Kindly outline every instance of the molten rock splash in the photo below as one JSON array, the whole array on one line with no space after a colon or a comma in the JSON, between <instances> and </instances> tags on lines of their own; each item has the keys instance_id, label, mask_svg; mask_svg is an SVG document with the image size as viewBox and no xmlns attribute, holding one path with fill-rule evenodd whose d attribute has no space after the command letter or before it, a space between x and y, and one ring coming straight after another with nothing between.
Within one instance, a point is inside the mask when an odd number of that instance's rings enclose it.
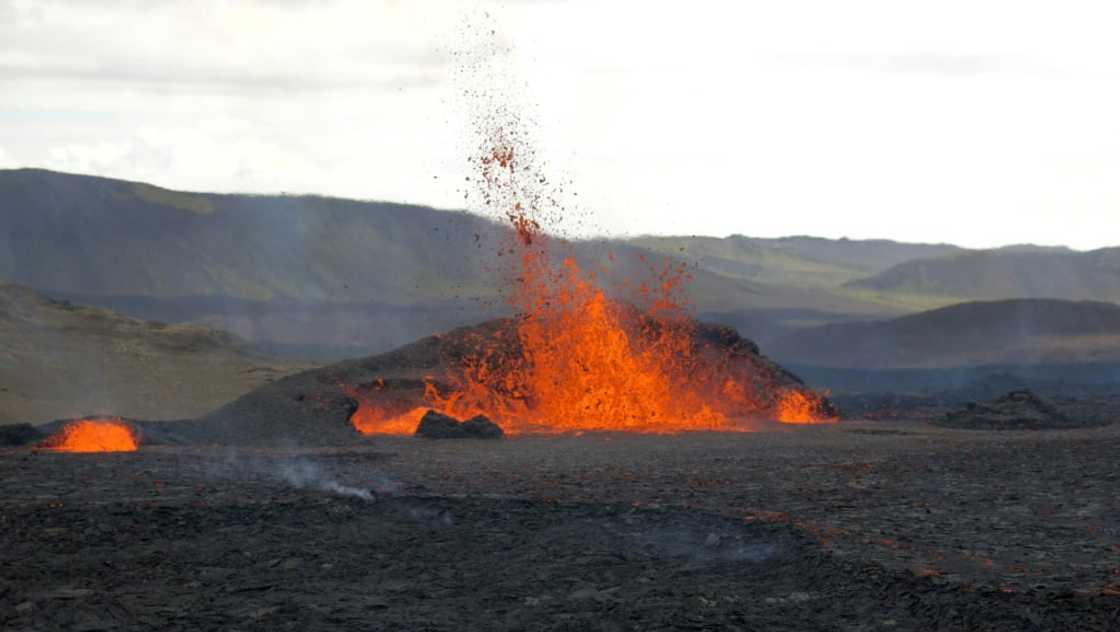
<instances>
[{"instance_id":1,"label":"molten rock splash","mask_svg":"<svg viewBox=\"0 0 1120 632\"><path fill-rule=\"evenodd\" d=\"M51 451L88 453L97 452L129 452L138 450L140 440L139 433L119 418L98 420L88 419L76 420L65 425L55 434L43 441L40 448Z\"/></svg>"}]
</instances>

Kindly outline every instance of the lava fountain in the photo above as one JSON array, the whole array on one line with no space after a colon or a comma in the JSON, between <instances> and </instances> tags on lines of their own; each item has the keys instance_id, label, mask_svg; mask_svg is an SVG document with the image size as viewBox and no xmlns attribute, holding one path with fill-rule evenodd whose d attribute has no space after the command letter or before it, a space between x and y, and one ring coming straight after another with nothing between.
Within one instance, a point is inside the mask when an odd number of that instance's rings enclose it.
<instances>
[{"instance_id":1,"label":"lava fountain","mask_svg":"<svg viewBox=\"0 0 1120 632\"><path fill-rule=\"evenodd\" d=\"M109 419L82 419L69 422L53 435L42 442L39 447L45 450L59 452L90 453L99 452L130 452L138 450L140 439L139 433L118 417Z\"/></svg>"},{"instance_id":2,"label":"lava fountain","mask_svg":"<svg viewBox=\"0 0 1120 632\"><path fill-rule=\"evenodd\" d=\"M729 329L702 325L689 316L683 294L691 278L685 263L670 258L655 264L643 259L645 281L612 287L603 268L579 264L573 244L555 238L542 227L571 215L559 200L563 197L540 165L521 125L523 117L489 96L476 125L480 143L469 161L475 168L482 202L491 214L505 219L513 230L498 254L514 265L504 292L517 315L504 326L444 346L458 347L443 359L443 375L427 378L423 394L406 403L389 398L381 380L367 390L343 386L358 405L350 423L362 434L409 434L428 407L462 419L484 414L510 434L526 432L623 431L662 433L699 430L742 431L758 427L747 420L768 419L791 423L820 423L835 420L831 404L796 378L760 356L756 347Z\"/></svg>"},{"instance_id":3,"label":"lava fountain","mask_svg":"<svg viewBox=\"0 0 1120 632\"><path fill-rule=\"evenodd\" d=\"M428 407L463 419L484 414L511 434L525 432L618 431L661 433L704 430L745 431L756 427L743 420L765 418L794 424L825 423L835 418L828 402L787 373L778 374L753 360L758 350L727 328L718 331L723 340L711 341L711 326L706 330L687 314L681 294L691 278L684 263L666 260L653 267L632 302L612 298L599 275L584 270L574 257L552 257L552 240L535 217L534 207L544 196L523 190L523 181L539 182L544 180L518 163L513 145L501 142L476 161L481 166L488 204L502 204L515 237L502 253L517 255L516 281L510 285L509 299L519 315L506 327L465 340L466 350L452 354L444 361L448 368L441 384L429 377L421 399L410 406L391 405L384 398L384 382L375 383L367 393L350 387L345 390L359 403L350 423L362 434L411 434Z\"/></svg>"}]
</instances>

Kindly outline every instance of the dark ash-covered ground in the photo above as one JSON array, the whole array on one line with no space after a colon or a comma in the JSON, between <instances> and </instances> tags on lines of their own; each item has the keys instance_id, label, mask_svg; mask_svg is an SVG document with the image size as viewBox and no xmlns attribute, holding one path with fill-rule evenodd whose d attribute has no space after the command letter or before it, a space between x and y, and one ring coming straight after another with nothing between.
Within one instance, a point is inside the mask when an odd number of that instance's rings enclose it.
<instances>
[{"instance_id":1,"label":"dark ash-covered ground","mask_svg":"<svg viewBox=\"0 0 1120 632\"><path fill-rule=\"evenodd\" d=\"M138 453L77 455L0 450L0 629L298 629L460 630L465 629L1020 630L1120 630L1120 473L1115 465L1120 429L1114 427L1044 432L961 431L919 424L851 424L742 435L523 437L500 442L436 442L404 438L376 439L367 447L295 451L149 446Z\"/></svg>"}]
</instances>

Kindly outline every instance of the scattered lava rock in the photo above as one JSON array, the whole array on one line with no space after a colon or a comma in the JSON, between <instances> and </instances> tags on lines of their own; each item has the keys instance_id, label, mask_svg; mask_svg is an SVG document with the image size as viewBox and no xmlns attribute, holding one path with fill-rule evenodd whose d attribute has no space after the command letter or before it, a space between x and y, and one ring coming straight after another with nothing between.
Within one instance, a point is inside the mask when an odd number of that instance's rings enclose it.
<instances>
[{"instance_id":1,"label":"scattered lava rock","mask_svg":"<svg viewBox=\"0 0 1120 632\"><path fill-rule=\"evenodd\" d=\"M451 417L430 409L422 418L416 430L415 436L433 439L444 439L465 438L466 434L461 422Z\"/></svg>"},{"instance_id":2,"label":"scattered lava rock","mask_svg":"<svg viewBox=\"0 0 1120 632\"><path fill-rule=\"evenodd\" d=\"M0 446L21 446L41 440L46 436L30 424L26 423L19 424L0 425Z\"/></svg>"},{"instance_id":3,"label":"scattered lava rock","mask_svg":"<svg viewBox=\"0 0 1120 632\"><path fill-rule=\"evenodd\" d=\"M482 415L478 415L463 422L463 428L470 437L484 439L501 439L504 434L502 429L488 418Z\"/></svg>"},{"instance_id":4,"label":"scattered lava rock","mask_svg":"<svg viewBox=\"0 0 1120 632\"><path fill-rule=\"evenodd\" d=\"M500 439L504 436L502 429L484 416L479 415L464 422L459 421L452 417L430 409L422 418L414 436L432 439Z\"/></svg>"},{"instance_id":5,"label":"scattered lava rock","mask_svg":"<svg viewBox=\"0 0 1120 632\"><path fill-rule=\"evenodd\" d=\"M962 410L948 413L939 423L945 426L957 428L992 430L1041 429L1056 429L1082 427L1096 424L1092 422L1070 418L1050 402L1040 397L1030 390L1014 390L992 401L984 403L970 403Z\"/></svg>"}]
</instances>

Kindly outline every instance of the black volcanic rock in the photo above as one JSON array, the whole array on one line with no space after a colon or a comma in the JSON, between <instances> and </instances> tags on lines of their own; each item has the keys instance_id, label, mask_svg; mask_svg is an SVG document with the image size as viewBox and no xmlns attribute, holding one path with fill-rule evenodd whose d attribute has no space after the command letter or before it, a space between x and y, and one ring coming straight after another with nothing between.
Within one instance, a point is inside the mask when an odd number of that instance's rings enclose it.
<instances>
[{"instance_id":1,"label":"black volcanic rock","mask_svg":"<svg viewBox=\"0 0 1120 632\"><path fill-rule=\"evenodd\" d=\"M1026 389L1012 391L992 401L983 403L969 403L964 409L947 414L940 424L945 426L969 429L1005 430L1026 429L1050 429L1071 428L1097 424L1091 422L1070 418L1050 402L1040 397L1031 391Z\"/></svg>"},{"instance_id":2,"label":"black volcanic rock","mask_svg":"<svg viewBox=\"0 0 1120 632\"><path fill-rule=\"evenodd\" d=\"M30 424L26 423L18 424L0 425L0 446L22 446L40 440L46 436Z\"/></svg>"},{"instance_id":3,"label":"black volcanic rock","mask_svg":"<svg viewBox=\"0 0 1120 632\"><path fill-rule=\"evenodd\" d=\"M415 432L415 436L432 439L455 439L466 438L467 434L462 423L454 418L430 409L422 418Z\"/></svg>"},{"instance_id":4,"label":"black volcanic rock","mask_svg":"<svg viewBox=\"0 0 1120 632\"><path fill-rule=\"evenodd\" d=\"M504 435L503 429L483 415L478 415L462 423L462 428L471 438L488 439L502 439Z\"/></svg>"},{"instance_id":5,"label":"black volcanic rock","mask_svg":"<svg viewBox=\"0 0 1120 632\"><path fill-rule=\"evenodd\" d=\"M501 439L504 434L501 428L484 416L478 415L464 422L459 421L452 417L430 409L422 418L414 436L431 439Z\"/></svg>"}]
</instances>

